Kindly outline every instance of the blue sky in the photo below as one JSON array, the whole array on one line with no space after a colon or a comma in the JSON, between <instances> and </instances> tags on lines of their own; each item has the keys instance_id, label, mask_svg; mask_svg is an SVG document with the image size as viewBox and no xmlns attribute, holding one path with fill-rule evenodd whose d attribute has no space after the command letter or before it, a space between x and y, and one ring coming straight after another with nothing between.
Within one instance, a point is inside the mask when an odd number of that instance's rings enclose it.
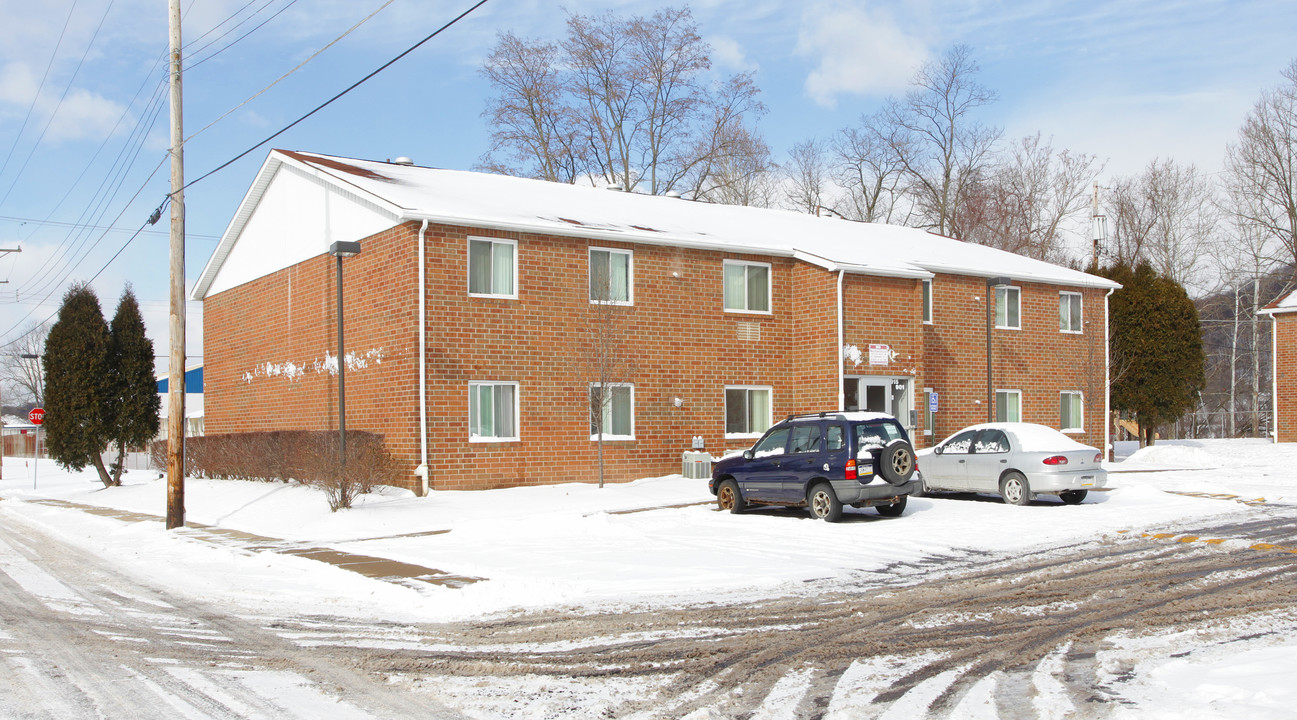
<instances>
[{"instance_id":1,"label":"blue sky","mask_svg":"<svg viewBox=\"0 0 1297 720\"><path fill-rule=\"evenodd\" d=\"M829 137L904 88L916 67L960 42L970 46L982 69L980 81L1001 96L980 118L1013 138L1041 132L1058 146L1107 160L1106 176L1132 173L1160 155L1216 172L1227 144L1261 91L1280 82L1280 71L1297 57L1297 10L1290 0L1203 0L990 2L705 0L690 4L718 73L753 70L769 112L758 126L779 159L800 140ZM133 284L158 352L166 354L168 239L164 220L121 248L167 194L165 64L167 29L165 0L0 0L0 159L0 248L23 247L0 261L0 347L55 310L69 282L92 278L109 315L126 282ZM553 40L563 33L564 11L649 14L661 4L582 0L491 0L481 9L358 89L250 155L187 190L187 279L192 286L269 148L276 147L374 159L411 156L418 164L469 170L489 147L482 112L488 92L476 69L500 31ZM185 78L185 135L192 135L268 85L388 1L378 0L204 0L188 3L183 34L192 51ZM361 27L265 93L190 139L186 146L186 175L191 181L237 155L398 54L471 5L470 0L394 0ZM189 353L201 356L201 306L190 310ZM222 21L235 14L248 20L224 38ZM259 28L217 55L212 53L260 24Z\"/></svg>"}]
</instances>

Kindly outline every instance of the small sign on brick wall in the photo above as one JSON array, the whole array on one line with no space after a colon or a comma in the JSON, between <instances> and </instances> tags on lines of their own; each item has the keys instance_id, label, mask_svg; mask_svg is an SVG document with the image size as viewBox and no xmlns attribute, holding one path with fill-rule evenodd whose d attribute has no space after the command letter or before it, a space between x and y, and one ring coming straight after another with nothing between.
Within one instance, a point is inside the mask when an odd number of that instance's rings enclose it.
<instances>
[{"instance_id":1,"label":"small sign on brick wall","mask_svg":"<svg viewBox=\"0 0 1297 720\"><path fill-rule=\"evenodd\" d=\"M890 346L883 344L869 344L869 365L888 365L890 360Z\"/></svg>"}]
</instances>

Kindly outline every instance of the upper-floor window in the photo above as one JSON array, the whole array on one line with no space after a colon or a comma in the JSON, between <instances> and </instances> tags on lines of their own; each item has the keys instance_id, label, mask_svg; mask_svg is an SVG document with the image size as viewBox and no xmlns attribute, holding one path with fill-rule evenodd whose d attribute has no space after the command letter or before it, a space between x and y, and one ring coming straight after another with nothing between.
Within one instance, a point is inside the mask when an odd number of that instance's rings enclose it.
<instances>
[{"instance_id":1,"label":"upper-floor window","mask_svg":"<svg viewBox=\"0 0 1297 720\"><path fill-rule=\"evenodd\" d=\"M1060 332L1078 333L1082 332L1082 294L1075 292L1060 292L1059 311Z\"/></svg>"},{"instance_id":2,"label":"upper-floor window","mask_svg":"<svg viewBox=\"0 0 1297 720\"><path fill-rule=\"evenodd\" d=\"M995 290L995 301L996 327L1004 329L1021 329L1021 303L1020 288L1009 286L997 286Z\"/></svg>"},{"instance_id":3,"label":"upper-floor window","mask_svg":"<svg viewBox=\"0 0 1297 720\"><path fill-rule=\"evenodd\" d=\"M928 324L933 324L933 283L932 279L922 280L922 322Z\"/></svg>"},{"instance_id":4,"label":"upper-floor window","mask_svg":"<svg viewBox=\"0 0 1297 720\"><path fill-rule=\"evenodd\" d=\"M771 305L771 266L766 263L756 263L731 260L725 260L724 265L724 307L725 311L759 313L769 313Z\"/></svg>"},{"instance_id":5,"label":"upper-floor window","mask_svg":"<svg viewBox=\"0 0 1297 720\"><path fill-rule=\"evenodd\" d=\"M591 302L601 302L630 305L633 301L633 264L631 251L599 248L591 248L589 252L589 289Z\"/></svg>"},{"instance_id":6,"label":"upper-floor window","mask_svg":"<svg viewBox=\"0 0 1297 720\"><path fill-rule=\"evenodd\" d=\"M725 387L725 431L728 436L759 436L771 427L772 422L771 387L738 387Z\"/></svg>"},{"instance_id":7,"label":"upper-floor window","mask_svg":"<svg viewBox=\"0 0 1297 720\"><path fill-rule=\"evenodd\" d=\"M499 239L470 238L468 250L468 274L469 294L473 296L512 298L517 298L516 282L517 265L516 241Z\"/></svg>"}]
</instances>

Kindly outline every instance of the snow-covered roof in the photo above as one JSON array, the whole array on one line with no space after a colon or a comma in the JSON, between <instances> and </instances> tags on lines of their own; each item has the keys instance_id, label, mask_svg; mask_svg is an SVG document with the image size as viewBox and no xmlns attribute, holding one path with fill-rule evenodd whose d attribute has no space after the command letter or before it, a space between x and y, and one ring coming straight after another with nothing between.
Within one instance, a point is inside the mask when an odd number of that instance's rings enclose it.
<instances>
[{"instance_id":1,"label":"snow-covered roof","mask_svg":"<svg viewBox=\"0 0 1297 720\"><path fill-rule=\"evenodd\" d=\"M1259 311L1259 314L1275 314L1293 312L1297 312L1297 290L1294 290L1270 303Z\"/></svg>"},{"instance_id":2,"label":"snow-covered roof","mask_svg":"<svg viewBox=\"0 0 1297 720\"><path fill-rule=\"evenodd\" d=\"M910 228L821 217L788 211L714 204L490 174L342 158L312 153L272 150L194 288L193 298L204 298L281 169L286 167L392 223L420 221L475 227L796 258L828 269L879 276L926 278L937 272L985 277L1006 276L1016 281L1103 288L1120 287L1110 280L1060 266ZM323 254L328 243L320 243L316 253Z\"/></svg>"}]
</instances>

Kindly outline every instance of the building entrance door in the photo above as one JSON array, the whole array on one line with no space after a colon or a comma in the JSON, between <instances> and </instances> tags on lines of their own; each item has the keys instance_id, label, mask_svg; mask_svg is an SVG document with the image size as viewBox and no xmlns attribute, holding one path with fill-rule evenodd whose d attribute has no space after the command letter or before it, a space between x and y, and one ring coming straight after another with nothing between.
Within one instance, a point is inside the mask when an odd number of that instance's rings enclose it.
<instances>
[{"instance_id":1,"label":"building entrance door","mask_svg":"<svg viewBox=\"0 0 1297 720\"><path fill-rule=\"evenodd\" d=\"M913 417L913 377L869 377L849 377L844 379L844 410L878 412L893 415L912 433L915 428L917 418Z\"/></svg>"}]
</instances>

